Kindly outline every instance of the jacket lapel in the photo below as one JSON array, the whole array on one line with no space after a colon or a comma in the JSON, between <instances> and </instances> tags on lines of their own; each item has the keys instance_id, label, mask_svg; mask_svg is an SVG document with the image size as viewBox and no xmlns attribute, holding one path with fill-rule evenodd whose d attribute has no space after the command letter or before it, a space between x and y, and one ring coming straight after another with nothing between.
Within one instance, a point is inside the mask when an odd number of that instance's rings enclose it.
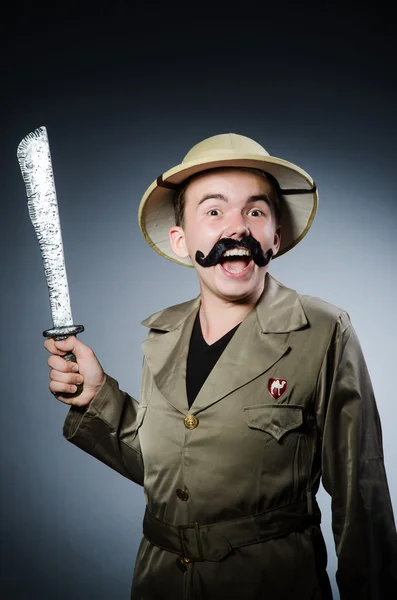
<instances>
[{"instance_id":1,"label":"jacket lapel","mask_svg":"<svg viewBox=\"0 0 397 600\"><path fill-rule=\"evenodd\" d=\"M297 293L283 286L272 277L267 274L264 292L255 308L242 322L201 389L192 406L192 413L201 411L259 376L268 370L290 350L288 342L290 332L303 327L307 325L307 320Z\"/></svg>"},{"instance_id":2,"label":"jacket lapel","mask_svg":"<svg viewBox=\"0 0 397 600\"><path fill-rule=\"evenodd\" d=\"M259 329L255 312L252 311L241 324L226 348L198 394L192 406L192 413L201 411L254 379L272 367L289 349L288 344L279 336L270 334L264 335Z\"/></svg>"},{"instance_id":3,"label":"jacket lapel","mask_svg":"<svg viewBox=\"0 0 397 600\"><path fill-rule=\"evenodd\" d=\"M186 365L190 339L195 319L200 303L200 297L192 301L166 309L145 320L141 323L151 328L151 332L142 345L146 360L157 387L161 394L178 410L184 414L189 413L186 388Z\"/></svg>"},{"instance_id":4,"label":"jacket lapel","mask_svg":"<svg viewBox=\"0 0 397 600\"><path fill-rule=\"evenodd\" d=\"M158 389L175 408L184 414L190 413L198 413L268 370L283 356L289 351L288 333L306 326L307 320L297 293L283 286L267 273L264 292L255 309L248 314L234 335L201 389L189 412L186 391L186 362L192 329L200 304L200 298L159 312L142 322L152 330L148 338L143 344L144 353Z\"/></svg>"}]
</instances>

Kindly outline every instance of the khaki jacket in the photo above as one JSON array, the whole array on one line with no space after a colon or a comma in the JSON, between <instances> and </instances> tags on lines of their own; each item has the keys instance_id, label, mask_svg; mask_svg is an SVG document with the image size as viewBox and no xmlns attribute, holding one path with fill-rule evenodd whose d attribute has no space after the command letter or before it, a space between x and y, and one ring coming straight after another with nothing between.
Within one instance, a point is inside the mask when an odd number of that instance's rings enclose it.
<instances>
[{"instance_id":1,"label":"khaki jacket","mask_svg":"<svg viewBox=\"0 0 397 600\"><path fill-rule=\"evenodd\" d=\"M186 393L186 361L192 328L201 298L163 310L142 322L151 329L143 347L145 356L140 403L121 391L110 376L87 410L71 407L64 425L64 435L68 440L143 487L147 506L143 528L144 534L137 555L131 594L133 600L235 600L328 599L332 597L326 571L326 551L319 525L319 511L315 498L321 476L325 488L332 498L332 522L338 563L337 580L342 600L397 598L397 539L382 454L381 428L371 383L357 337L346 312L318 299L299 295L267 274L263 296L237 330L189 410Z\"/></svg>"}]
</instances>

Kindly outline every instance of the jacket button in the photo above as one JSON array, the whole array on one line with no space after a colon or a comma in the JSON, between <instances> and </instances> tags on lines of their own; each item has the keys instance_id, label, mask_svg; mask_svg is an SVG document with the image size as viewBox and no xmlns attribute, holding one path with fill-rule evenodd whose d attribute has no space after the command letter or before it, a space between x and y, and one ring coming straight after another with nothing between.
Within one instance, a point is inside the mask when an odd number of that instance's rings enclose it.
<instances>
[{"instance_id":1,"label":"jacket button","mask_svg":"<svg viewBox=\"0 0 397 600\"><path fill-rule=\"evenodd\" d=\"M176 563L181 571L182 573L186 572L187 568L186 564L184 564L184 561L182 557L176 559Z\"/></svg>"},{"instance_id":2,"label":"jacket button","mask_svg":"<svg viewBox=\"0 0 397 600\"><path fill-rule=\"evenodd\" d=\"M193 415L190 414L185 417L184 420L185 427L189 429L193 429L197 427L198 423L198 419Z\"/></svg>"},{"instance_id":3,"label":"jacket button","mask_svg":"<svg viewBox=\"0 0 397 600\"><path fill-rule=\"evenodd\" d=\"M186 501L189 499L189 495L187 491L183 489L179 488L176 490L176 494L181 500Z\"/></svg>"}]
</instances>

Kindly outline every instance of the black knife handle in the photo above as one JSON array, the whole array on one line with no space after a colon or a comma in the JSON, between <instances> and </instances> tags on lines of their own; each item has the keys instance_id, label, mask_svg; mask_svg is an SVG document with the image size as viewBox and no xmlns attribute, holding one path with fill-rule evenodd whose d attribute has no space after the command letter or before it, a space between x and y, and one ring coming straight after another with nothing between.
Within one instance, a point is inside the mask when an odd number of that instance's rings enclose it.
<instances>
[{"instance_id":1,"label":"black knife handle","mask_svg":"<svg viewBox=\"0 0 397 600\"><path fill-rule=\"evenodd\" d=\"M69 325L71 326L66 326L49 329L43 332L43 336L47 338L52 338L56 341L60 341L66 339L72 335L76 335L84 330L84 326L80 325ZM63 393L61 394L63 397L70 398L80 395L83 390L83 384L78 384L76 392L72 393ZM77 362L76 356L72 352L68 352L62 356L64 360L72 362Z\"/></svg>"}]
</instances>

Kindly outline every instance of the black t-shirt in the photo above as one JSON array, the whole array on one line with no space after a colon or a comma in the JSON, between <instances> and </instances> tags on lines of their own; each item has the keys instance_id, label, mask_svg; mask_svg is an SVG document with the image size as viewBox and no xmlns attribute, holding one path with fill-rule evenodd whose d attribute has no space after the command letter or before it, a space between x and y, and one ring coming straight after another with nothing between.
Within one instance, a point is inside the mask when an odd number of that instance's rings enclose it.
<instances>
[{"instance_id":1,"label":"black t-shirt","mask_svg":"<svg viewBox=\"0 0 397 600\"><path fill-rule=\"evenodd\" d=\"M187 365L186 386L189 409L205 381L239 326L239 324L214 343L210 345L207 344L202 335L199 315L197 314L192 333L187 360Z\"/></svg>"}]
</instances>

